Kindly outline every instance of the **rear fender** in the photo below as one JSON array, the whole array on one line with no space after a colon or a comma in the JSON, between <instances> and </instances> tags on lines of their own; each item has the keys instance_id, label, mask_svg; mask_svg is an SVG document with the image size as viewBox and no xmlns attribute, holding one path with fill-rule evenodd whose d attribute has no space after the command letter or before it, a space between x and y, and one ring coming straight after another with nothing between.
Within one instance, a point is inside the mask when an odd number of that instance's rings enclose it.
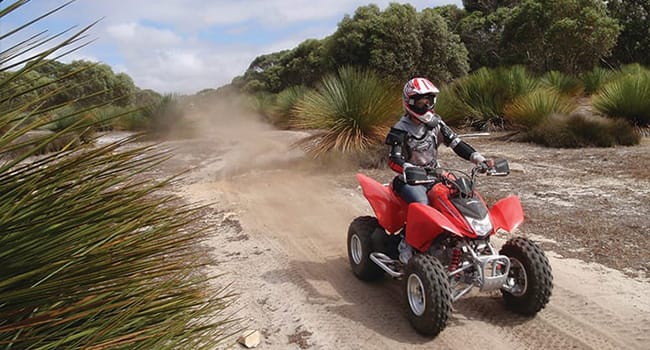
<instances>
[{"instance_id":1,"label":"rear fender","mask_svg":"<svg viewBox=\"0 0 650 350\"><path fill-rule=\"evenodd\" d=\"M364 195L370 204L380 225L387 231L391 233L395 233L403 227L406 217L406 207L405 202L394 194L391 188L383 185L371 178L359 173L356 175L362 189Z\"/></svg>"},{"instance_id":2,"label":"rear fender","mask_svg":"<svg viewBox=\"0 0 650 350\"><path fill-rule=\"evenodd\" d=\"M458 228L438 210L422 203L410 203L408 209L407 219L406 238L407 243L422 252L426 251L437 236L446 231L453 233L457 235L461 235Z\"/></svg>"},{"instance_id":3,"label":"rear fender","mask_svg":"<svg viewBox=\"0 0 650 350\"><path fill-rule=\"evenodd\" d=\"M490 210L489 214L492 221L495 233L499 228L511 233L524 221L524 215L522 206L519 197L513 195L502 199L496 202Z\"/></svg>"}]
</instances>

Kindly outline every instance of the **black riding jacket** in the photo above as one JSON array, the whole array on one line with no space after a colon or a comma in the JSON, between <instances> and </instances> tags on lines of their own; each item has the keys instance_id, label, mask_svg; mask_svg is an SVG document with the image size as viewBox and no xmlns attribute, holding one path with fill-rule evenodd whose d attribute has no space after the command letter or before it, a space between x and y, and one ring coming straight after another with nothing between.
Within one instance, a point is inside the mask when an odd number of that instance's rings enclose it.
<instances>
[{"instance_id":1,"label":"black riding jacket","mask_svg":"<svg viewBox=\"0 0 650 350\"><path fill-rule=\"evenodd\" d=\"M477 161L479 157L483 158L472 146L461 140L459 136L436 115L434 122L428 123L416 123L406 114L391 129L387 136L385 143L390 146L389 165L395 172L402 173L404 164L407 162L413 165L425 167L438 167L438 162L437 158L438 150L438 146L443 143L447 146L453 149L456 154L467 160Z\"/></svg>"}]
</instances>

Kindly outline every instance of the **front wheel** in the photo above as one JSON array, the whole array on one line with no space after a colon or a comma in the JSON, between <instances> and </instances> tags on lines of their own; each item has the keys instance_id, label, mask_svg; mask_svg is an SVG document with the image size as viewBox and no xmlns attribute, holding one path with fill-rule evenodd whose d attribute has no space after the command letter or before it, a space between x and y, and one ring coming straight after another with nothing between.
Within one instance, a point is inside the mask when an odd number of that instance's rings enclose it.
<instances>
[{"instance_id":1,"label":"front wheel","mask_svg":"<svg viewBox=\"0 0 650 350\"><path fill-rule=\"evenodd\" d=\"M348 256L353 273L361 280L370 281L377 280L383 277L383 270L370 259L370 254L373 250L372 235L377 230L383 230L379 224L376 218L369 216L362 216L354 219L350 225L348 231L347 245L348 251ZM384 234L382 231L380 234Z\"/></svg>"},{"instance_id":2,"label":"front wheel","mask_svg":"<svg viewBox=\"0 0 650 350\"><path fill-rule=\"evenodd\" d=\"M507 307L517 313L524 315L533 315L540 311L549 301L553 289L551 267L547 258L541 248L529 239L522 237L516 237L509 240L505 243L500 251L501 254L509 257L511 264L507 282L507 288L502 290L503 297Z\"/></svg>"},{"instance_id":3,"label":"front wheel","mask_svg":"<svg viewBox=\"0 0 650 350\"><path fill-rule=\"evenodd\" d=\"M405 269L403 280L406 299L408 310L408 317L411 324L419 333L428 336L436 336L446 327L448 318L451 311L451 305L452 301L449 282L445 270L439 261L435 257L425 254L418 254L410 259Z\"/></svg>"}]
</instances>

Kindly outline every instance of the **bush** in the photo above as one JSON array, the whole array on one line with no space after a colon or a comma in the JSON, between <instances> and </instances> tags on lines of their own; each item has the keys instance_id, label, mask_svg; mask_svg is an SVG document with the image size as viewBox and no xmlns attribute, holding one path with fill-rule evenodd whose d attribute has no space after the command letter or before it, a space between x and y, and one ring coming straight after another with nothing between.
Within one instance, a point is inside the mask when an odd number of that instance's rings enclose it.
<instances>
[{"instance_id":1,"label":"bush","mask_svg":"<svg viewBox=\"0 0 650 350\"><path fill-rule=\"evenodd\" d=\"M575 110L576 106L575 102L562 95L555 90L545 88L541 88L529 93L515 98L513 102L506 107L504 113L507 120L514 126L522 130L527 130L541 123L551 115L556 114L568 114Z\"/></svg>"},{"instance_id":2,"label":"bush","mask_svg":"<svg viewBox=\"0 0 650 350\"><path fill-rule=\"evenodd\" d=\"M265 92L260 92L249 96L248 105L250 109L257 113L261 116L267 121L272 122L273 118L276 95L271 93Z\"/></svg>"},{"instance_id":3,"label":"bush","mask_svg":"<svg viewBox=\"0 0 650 350\"><path fill-rule=\"evenodd\" d=\"M589 95L593 94L602 88L603 85L609 81L614 77L614 73L610 70L599 67L595 67L592 71L584 73L581 77L582 84L584 87L584 92Z\"/></svg>"},{"instance_id":4,"label":"bush","mask_svg":"<svg viewBox=\"0 0 650 350\"><path fill-rule=\"evenodd\" d=\"M504 111L507 104L517 97L528 93L536 88L538 84L536 80L532 78L522 66L515 66L510 68L502 68L494 69L482 68L467 76L457 80L445 88L444 94L441 94L440 103L435 109L438 113L455 122L459 118L465 119L463 124L478 129L488 129L493 128L502 129L506 127L506 121L504 117Z\"/></svg>"},{"instance_id":5,"label":"bush","mask_svg":"<svg viewBox=\"0 0 650 350\"><path fill-rule=\"evenodd\" d=\"M611 147L617 145L631 145L638 144L640 137L631 125L622 120L613 120L595 116L589 116L579 113L574 113L568 116L558 114L554 114L529 131L524 136L524 140L540 144L548 147L563 148L596 147Z\"/></svg>"},{"instance_id":6,"label":"bush","mask_svg":"<svg viewBox=\"0 0 650 350\"><path fill-rule=\"evenodd\" d=\"M576 78L566 75L558 71L550 71L543 75L540 79L540 83L542 87L550 88L555 90L561 94L571 96L580 96L583 92L584 88L580 80Z\"/></svg>"},{"instance_id":7,"label":"bush","mask_svg":"<svg viewBox=\"0 0 650 350\"><path fill-rule=\"evenodd\" d=\"M316 90L308 92L295 108L296 116L294 126L303 129L317 129L322 131L300 143L308 153L316 158L332 151L343 152L354 152L366 149L372 145L383 142L390 127L401 113L400 90L398 86L381 78L372 71L355 69L350 67L344 67L339 70L338 74L326 76Z\"/></svg>"},{"instance_id":8,"label":"bush","mask_svg":"<svg viewBox=\"0 0 650 350\"><path fill-rule=\"evenodd\" d=\"M271 123L276 126L282 128L288 128L291 124L294 117L294 109L297 103L301 101L308 90L305 86L294 86L284 90L277 95L275 99L275 103L272 114Z\"/></svg>"},{"instance_id":9,"label":"bush","mask_svg":"<svg viewBox=\"0 0 650 350\"><path fill-rule=\"evenodd\" d=\"M622 70L618 77L605 84L601 90L593 97L593 105L595 109L604 115L611 118L623 118L635 126L644 127L650 125L650 70L638 68L634 70L634 66L629 66Z\"/></svg>"},{"instance_id":10,"label":"bush","mask_svg":"<svg viewBox=\"0 0 650 350\"><path fill-rule=\"evenodd\" d=\"M183 118L185 114L179 103L177 98L172 94L167 94L162 97L160 101L152 105L142 108L142 115L148 120L147 122L150 132L154 135L163 137L168 136L174 131L181 133L188 133L191 128L190 125L183 124Z\"/></svg>"},{"instance_id":11,"label":"bush","mask_svg":"<svg viewBox=\"0 0 650 350\"><path fill-rule=\"evenodd\" d=\"M36 158L32 156L70 133L88 125L67 124L66 115L51 116L49 110L38 107L47 96L36 91L36 101L24 100L25 106L12 105L4 98L14 92L5 80L0 80L0 157L16 151L13 157L0 160L0 281L0 345L6 349L215 349L232 328L233 320L224 311L234 296L203 269L213 262L200 245L209 232L199 219L206 209L185 204L166 194L171 180L153 181L145 172L160 164L168 155L154 152L155 148L121 147L133 140L126 140L97 147L58 151ZM82 39L88 27L45 52L34 54L16 74L26 74L42 59L59 51L71 52L69 45ZM16 142L46 124L67 126L57 132L46 132L33 137L30 148L15 146ZM29 2L19 1L3 9L4 16ZM40 46L38 36L30 43L24 43L28 52ZM3 58L9 61L22 53L18 50ZM62 79L53 76L52 83ZM7 69L0 65L0 73Z\"/></svg>"}]
</instances>

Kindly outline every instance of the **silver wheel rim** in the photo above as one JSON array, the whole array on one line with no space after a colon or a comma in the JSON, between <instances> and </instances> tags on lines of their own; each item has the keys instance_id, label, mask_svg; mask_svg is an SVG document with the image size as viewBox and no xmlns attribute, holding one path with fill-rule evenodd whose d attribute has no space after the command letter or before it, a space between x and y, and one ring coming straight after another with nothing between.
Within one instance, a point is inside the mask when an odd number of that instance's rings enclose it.
<instances>
[{"instance_id":1,"label":"silver wheel rim","mask_svg":"<svg viewBox=\"0 0 650 350\"><path fill-rule=\"evenodd\" d=\"M518 297L524 295L527 290L527 276L526 271L522 263L518 259L511 257L510 259L511 265L508 278L507 283L510 288L509 293L513 295Z\"/></svg>"},{"instance_id":2,"label":"silver wheel rim","mask_svg":"<svg viewBox=\"0 0 650 350\"><path fill-rule=\"evenodd\" d=\"M424 289L424 286L420 278L416 274L412 274L408 276L407 287L407 296L410 307L413 312L416 316L423 316L426 306L426 301Z\"/></svg>"},{"instance_id":3,"label":"silver wheel rim","mask_svg":"<svg viewBox=\"0 0 650 350\"><path fill-rule=\"evenodd\" d=\"M354 234L351 236L350 243L350 249L352 258L354 263L358 265L359 264L360 264L362 260L363 252L361 241L358 235Z\"/></svg>"}]
</instances>

